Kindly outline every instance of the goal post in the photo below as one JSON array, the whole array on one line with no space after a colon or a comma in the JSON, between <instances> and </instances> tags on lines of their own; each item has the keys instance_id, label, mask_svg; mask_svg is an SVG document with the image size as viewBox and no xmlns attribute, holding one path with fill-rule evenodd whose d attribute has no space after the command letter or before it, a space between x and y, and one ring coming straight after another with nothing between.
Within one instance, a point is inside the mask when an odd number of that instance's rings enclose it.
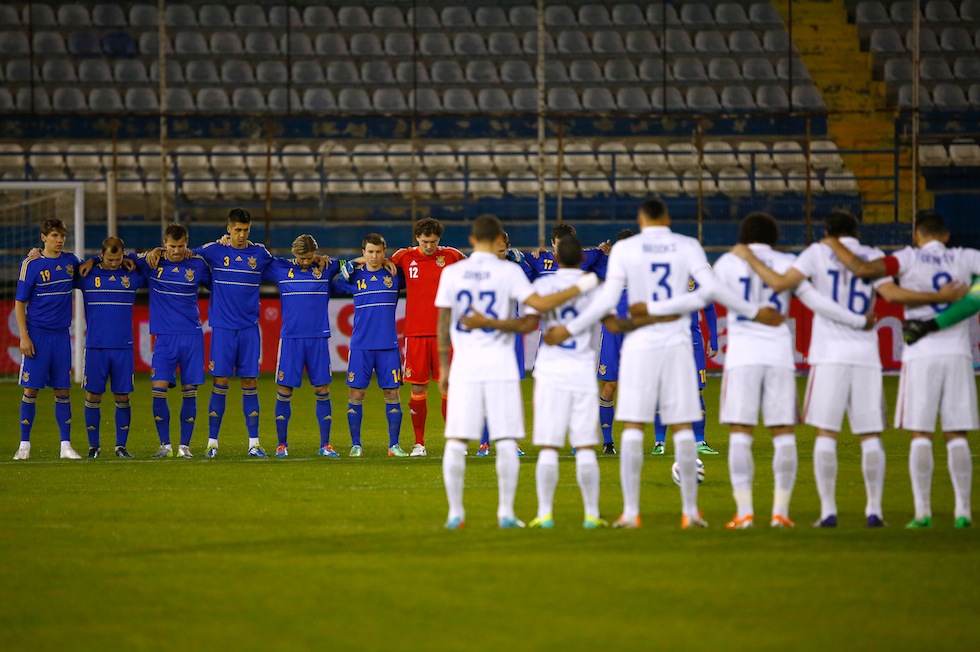
<instances>
[{"instance_id":1,"label":"goal post","mask_svg":"<svg viewBox=\"0 0 980 652\"><path fill-rule=\"evenodd\" d=\"M9 380L17 380L19 364L19 333L12 313L21 262L31 248L40 245L39 235L42 223L47 219L58 217L71 224L65 246L65 251L70 251L84 261L85 257L85 206L84 183L71 181L0 181L0 252L3 262L0 267L0 295L7 313L7 327L0 338L6 344L0 354L0 377ZM80 292L76 290L74 297L72 326L73 378L76 383L81 383L83 370L85 321L84 306ZM68 220L68 213L72 213L72 219Z\"/></svg>"}]
</instances>

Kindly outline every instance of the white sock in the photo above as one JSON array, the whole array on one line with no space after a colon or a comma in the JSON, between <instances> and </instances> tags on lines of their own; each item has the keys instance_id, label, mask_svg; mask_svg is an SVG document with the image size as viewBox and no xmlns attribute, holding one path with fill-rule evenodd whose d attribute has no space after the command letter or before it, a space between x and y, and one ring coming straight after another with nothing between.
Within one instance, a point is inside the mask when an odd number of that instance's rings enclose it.
<instances>
[{"instance_id":1,"label":"white sock","mask_svg":"<svg viewBox=\"0 0 980 652\"><path fill-rule=\"evenodd\" d=\"M729 454L728 459L732 489L737 508L737 517L741 518L753 514L753 503L752 488L754 473L754 462L751 449L753 440L752 435L732 432L730 436L729 443Z\"/></svg>"},{"instance_id":2,"label":"white sock","mask_svg":"<svg viewBox=\"0 0 980 652\"><path fill-rule=\"evenodd\" d=\"M696 447L693 430L688 429L674 432L673 439L675 450L675 460L679 466L681 482L682 513L694 518L699 518L699 511L697 505L697 497L698 487L697 482Z\"/></svg>"},{"instance_id":3,"label":"white sock","mask_svg":"<svg viewBox=\"0 0 980 652\"><path fill-rule=\"evenodd\" d=\"M518 445L515 439L504 439L496 442L496 470L498 478L498 520L506 518L516 518L514 510L514 502L518 483L519 467Z\"/></svg>"},{"instance_id":4,"label":"white sock","mask_svg":"<svg viewBox=\"0 0 980 652\"><path fill-rule=\"evenodd\" d=\"M948 459L948 467L955 494L955 518L965 517L972 520L971 509L972 460L967 438L954 438L947 443Z\"/></svg>"},{"instance_id":5,"label":"white sock","mask_svg":"<svg viewBox=\"0 0 980 652\"><path fill-rule=\"evenodd\" d=\"M559 471L558 467L559 461L557 450L548 448L540 450L535 472L538 507L537 517L542 518L553 514L553 500L559 477Z\"/></svg>"},{"instance_id":6,"label":"white sock","mask_svg":"<svg viewBox=\"0 0 980 652\"><path fill-rule=\"evenodd\" d=\"M575 455L576 463L576 476L582 495L585 516L599 518L599 482L600 476L596 452L593 448L583 448L577 450Z\"/></svg>"},{"instance_id":7,"label":"white sock","mask_svg":"<svg viewBox=\"0 0 980 652\"><path fill-rule=\"evenodd\" d=\"M621 442L620 474L623 497L623 511L622 516L627 519L635 518L639 515L640 479L643 462L643 434L642 430L631 428L623 430Z\"/></svg>"},{"instance_id":8,"label":"white sock","mask_svg":"<svg viewBox=\"0 0 980 652\"><path fill-rule=\"evenodd\" d=\"M464 442L457 440L447 440L444 451L443 460L443 475L449 507L449 519L459 518L464 520L465 514L463 506L463 493L466 462L465 458L467 446Z\"/></svg>"},{"instance_id":9,"label":"white sock","mask_svg":"<svg viewBox=\"0 0 980 652\"><path fill-rule=\"evenodd\" d=\"M249 437L249 448L256 447L260 446L259 439L258 437Z\"/></svg>"},{"instance_id":10,"label":"white sock","mask_svg":"<svg viewBox=\"0 0 980 652\"><path fill-rule=\"evenodd\" d=\"M29 451L31 448L31 443L28 441L21 441L19 445L19 450L25 450Z\"/></svg>"},{"instance_id":11,"label":"white sock","mask_svg":"<svg viewBox=\"0 0 980 652\"><path fill-rule=\"evenodd\" d=\"M931 517L931 484L934 467L934 463L932 447L932 442L928 437L913 438L910 446L909 469L912 486L915 509L915 518Z\"/></svg>"},{"instance_id":12,"label":"white sock","mask_svg":"<svg viewBox=\"0 0 980 652\"><path fill-rule=\"evenodd\" d=\"M70 441L61 441L60 444L60 449L62 452L68 450L72 448L71 443Z\"/></svg>"},{"instance_id":13,"label":"white sock","mask_svg":"<svg viewBox=\"0 0 980 652\"><path fill-rule=\"evenodd\" d=\"M814 472L821 505L821 520L837 514L836 495L836 481L838 466L836 438L817 436L815 442L813 456Z\"/></svg>"},{"instance_id":14,"label":"white sock","mask_svg":"<svg viewBox=\"0 0 980 652\"><path fill-rule=\"evenodd\" d=\"M208 448L212 447L217 448L218 446L218 439L216 438L209 438L208 441Z\"/></svg>"},{"instance_id":15,"label":"white sock","mask_svg":"<svg viewBox=\"0 0 980 652\"><path fill-rule=\"evenodd\" d=\"M772 514L789 519L789 506L796 480L798 465L798 455L795 434L790 433L773 437L774 454L773 459L774 487L774 496Z\"/></svg>"},{"instance_id":16,"label":"white sock","mask_svg":"<svg viewBox=\"0 0 980 652\"><path fill-rule=\"evenodd\" d=\"M880 437L864 438L861 443L862 453L862 469L866 490L867 499L865 512L866 516L876 515L883 516L882 505L882 498L886 464L885 454Z\"/></svg>"}]
</instances>

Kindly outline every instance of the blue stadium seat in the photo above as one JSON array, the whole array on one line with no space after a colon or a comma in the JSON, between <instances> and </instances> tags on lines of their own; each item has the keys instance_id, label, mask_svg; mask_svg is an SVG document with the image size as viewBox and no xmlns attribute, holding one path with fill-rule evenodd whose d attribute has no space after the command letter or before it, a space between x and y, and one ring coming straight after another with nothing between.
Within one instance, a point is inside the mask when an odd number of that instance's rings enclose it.
<instances>
[{"instance_id":1,"label":"blue stadium seat","mask_svg":"<svg viewBox=\"0 0 980 652\"><path fill-rule=\"evenodd\" d=\"M102 54L101 42L98 36L94 32L72 30L68 36L68 50L70 54L77 56L97 56Z\"/></svg>"},{"instance_id":2,"label":"blue stadium seat","mask_svg":"<svg viewBox=\"0 0 980 652\"><path fill-rule=\"evenodd\" d=\"M127 32L119 31L113 31L103 35L101 43L101 48L105 55L111 58L129 58L136 57L138 53L137 43L134 40Z\"/></svg>"}]
</instances>

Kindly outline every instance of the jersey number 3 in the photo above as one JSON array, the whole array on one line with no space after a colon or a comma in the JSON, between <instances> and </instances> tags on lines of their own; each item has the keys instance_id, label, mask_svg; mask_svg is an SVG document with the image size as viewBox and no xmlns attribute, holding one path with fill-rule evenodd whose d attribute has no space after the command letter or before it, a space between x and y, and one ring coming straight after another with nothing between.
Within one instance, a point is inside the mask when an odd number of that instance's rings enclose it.
<instances>
[{"instance_id":1,"label":"jersey number 3","mask_svg":"<svg viewBox=\"0 0 980 652\"><path fill-rule=\"evenodd\" d=\"M481 303L485 302L485 307L482 309L477 308L478 311L489 317L496 319L498 316L494 309L494 305L496 297L494 291L483 291L478 294L478 299ZM472 293L467 290L463 290L458 293L456 299L457 303L465 302L465 306L461 306L460 315L466 315L473 307L474 300ZM457 320L456 329L460 331L468 332ZM493 332L492 328L482 328L483 332Z\"/></svg>"}]
</instances>

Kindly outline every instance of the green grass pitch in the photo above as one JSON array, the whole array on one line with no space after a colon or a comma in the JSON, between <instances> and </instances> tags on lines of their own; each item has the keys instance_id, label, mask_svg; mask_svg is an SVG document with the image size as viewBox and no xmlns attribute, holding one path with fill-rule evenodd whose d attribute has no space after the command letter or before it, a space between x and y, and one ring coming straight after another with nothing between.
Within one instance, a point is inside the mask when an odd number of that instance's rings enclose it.
<instances>
[{"instance_id":1,"label":"green grass pitch","mask_svg":"<svg viewBox=\"0 0 980 652\"><path fill-rule=\"evenodd\" d=\"M498 531L495 526L496 487L493 458L467 458L467 528L459 533L442 530L446 507L441 475L442 423L436 391L430 391L428 459L388 459L381 394L372 389L365 406L365 458L318 459L312 393L306 386L294 396L290 459L248 460L238 390L230 391L219 459L205 460L207 388L202 388L193 460L148 460L157 444L150 414L150 388L145 377L137 380L130 448L137 460L113 459L112 408L104 409L103 460L60 461L50 391L40 397L31 461L9 462L17 446L18 387L0 386L9 421L0 466L0 644L4 650L355 649L715 649L979 649L976 621L980 552L977 530L954 530L945 447L936 442L933 531L906 531L902 526L911 516L907 435L886 431L885 517L890 527L869 532L864 526L859 443L845 433L840 444L838 494L841 527L832 532L807 527L819 514L811 460L813 429L798 428L800 468L791 510L797 529L729 532L723 526L735 510L728 483L726 434L716 421L719 379L708 380L709 440L722 454L704 459L707 475L699 499L710 529L690 532L679 530L679 493L668 475L673 456L644 459L641 507L645 526L637 531L584 531L571 451L562 456L553 531ZM756 513L764 518L772 504L771 444L761 435L756 438ZM615 519L621 507L617 458L600 456L602 513ZM519 516L530 521L536 510L533 448L526 441L516 508ZM335 448L347 453L346 389L340 376L333 383ZM272 378L260 379L263 445L274 451ZM81 391L73 391L74 447L85 454ZM408 450L413 438L403 389L406 413L401 440ZM897 379L886 378L886 395L893 406ZM530 431L530 380L524 390Z\"/></svg>"}]
</instances>

